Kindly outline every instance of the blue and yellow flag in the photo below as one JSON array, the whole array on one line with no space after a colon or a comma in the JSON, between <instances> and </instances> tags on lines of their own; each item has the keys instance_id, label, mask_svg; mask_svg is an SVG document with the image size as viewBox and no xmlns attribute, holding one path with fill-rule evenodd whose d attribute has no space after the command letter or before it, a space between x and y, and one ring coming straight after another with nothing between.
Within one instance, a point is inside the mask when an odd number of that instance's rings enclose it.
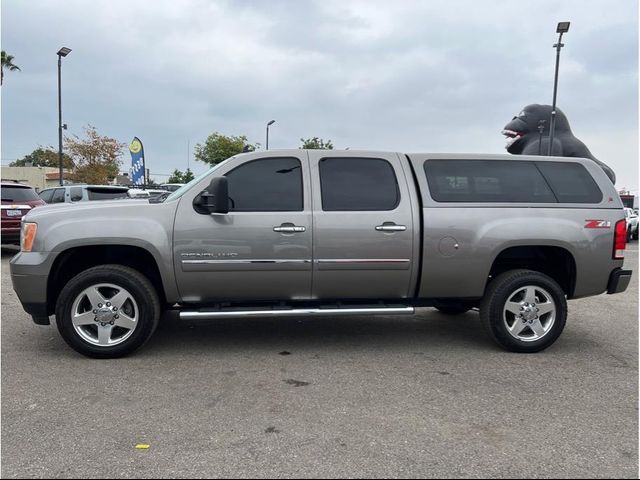
<instances>
[{"instance_id":1,"label":"blue and yellow flag","mask_svg":"<svg viewBox=\"0 0 640 480\"><path fill-rule=\"evenodd\" d=\"M144 151L142 142L135 136L129 147L132 159L131 172L131 180L132 184L141 186L145 184L145 166Z\"/></svg>"}]
</instances>

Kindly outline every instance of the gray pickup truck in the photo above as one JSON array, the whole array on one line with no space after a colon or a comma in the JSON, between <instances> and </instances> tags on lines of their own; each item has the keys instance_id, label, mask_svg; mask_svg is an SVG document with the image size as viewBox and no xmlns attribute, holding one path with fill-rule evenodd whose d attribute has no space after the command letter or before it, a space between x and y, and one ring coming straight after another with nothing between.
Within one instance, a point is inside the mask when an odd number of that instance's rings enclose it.
<instances>
[{"instance_id":1,"label":"gray pickup truck","mask_svg":"<svg viewBox=\"0 0 640 480\"><path fill-rule=\"evenodd\" d=\"M625 291L632 273L622 269L626 237L625 216L620 198L604 171L590 159L466 154L409 154L365 151L283 150L240 154L221 163L161 201L125 200L34 208L22 221L22 251L11 260L12 282L23 306L37 324L46 324L55 313L57 327L68 345L84 355L103 358L126 355L149 340L164 309L179 310L179 319L204 319L334 315L413 314L416 307L434 307L446 314L459 314L476 307L489 335L503 347L515 352L537 352L551 345L561 335L567 316L567 299Z\"/></svg>"}]
</instances>

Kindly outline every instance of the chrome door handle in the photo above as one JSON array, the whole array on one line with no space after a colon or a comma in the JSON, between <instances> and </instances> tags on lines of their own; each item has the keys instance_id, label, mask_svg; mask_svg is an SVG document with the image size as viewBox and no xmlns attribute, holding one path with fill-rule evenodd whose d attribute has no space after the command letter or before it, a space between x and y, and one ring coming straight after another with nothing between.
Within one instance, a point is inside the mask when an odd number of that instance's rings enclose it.
<instances>
[{"instance_id":1,"label":"chrome door handle","mask_svg":"<svg viewBox=\"0 0 640 480\"><path fill-rule=\"evenodd\" d=\"M273 227L273 231L275 232L284 233L297 233L304 232L306 231L306 227L302 226L296 226L292 225L286 226L283 225L279 226Z\"/></svg>"},{"instance_id":2,"label":"chrome door handle","mask_svg":"<svg viewBox=\"0 0 640 480\"><path fill-rule=\"evenodd\" d=\"M394 232L401 231L406 231L407 227L403 225L398 225L390 223L384 223L383 225L379 225L375 227L376 232L377 231Z\"/></svg>"}]
</instances>

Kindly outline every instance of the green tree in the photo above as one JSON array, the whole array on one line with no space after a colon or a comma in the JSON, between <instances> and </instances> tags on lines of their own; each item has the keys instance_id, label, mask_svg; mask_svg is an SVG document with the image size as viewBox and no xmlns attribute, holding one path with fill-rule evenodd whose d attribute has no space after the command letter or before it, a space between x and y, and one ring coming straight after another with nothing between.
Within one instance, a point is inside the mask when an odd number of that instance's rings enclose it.
<instances>
[{"instance_id":1,"label":"green tree","mask_svg":"<svg viewBox=\"0 0 640 480\"><path fill-rule=\"evenodd\" d=\"M166 183L182 183L183 174L180 170L176 169L175 168L172 174L168 179Z\"/></svg>"},{"instance_id":2,"label":"green tree","mask_svg":"<svg viewBox=\"0 0 640 480\"><path fill-rule=\"evenodd\" d=\"M13 63L14 56L7 54L3 49L0 53L1 58L0 75L0 85L2 85L4 76L4 70L6 69L10 71L20 71L19 67Z\"/></svg>"},{"instance_id":3,"label":"green tree","mask_svg":"<svg viewBox=\"0 0 640 480\"><path fill-rule=\"evenodd\" d=\"M188 183L195 178L195 177L192 171L188 168L185 172L183 176L183 183Z\"/></svg>"},{"instance_id":4,"label":"green tree","mask_svg":"<svg viewBox=\"0 0 640 480\"><path fill-rule=\"evenodd\" d=\"M302 145L299 149L325 149L332 150L334 147L331 140L327 140L326 143L322 138L314 137L306 139L301 138Z\"/></svg>"},{"instance_id":5,"label":"green tree","mask_svg":"<svg viewBox=\"0 0 640 480\"><path fill-rule=\"evenodd\" d=\"M110 137L99 135L94 126L88 125L85 129L85 138L79 138L78 136L66 137L65 142L66 149L75 165L75 171L73 177L74 181L91 184L104 184L111 178L117 175L122 162L121 158L126 145Z\"/></svg>"},{"instance_id":6,"label":"green tree","mask_svg":"<svg viewBox=\"0 0 640 480\"><path fill-rule=\"evenodd\" d=\"M40 147L35 150L21 159L15 161L10 163L9 166L14 167L23 167L29 165L36 167L59 167L59 159L58 152L51 147L46 148ZM66 169L72 169L74 165L72 159L67 154L63 153L63 167Z\"/></svg>"},{"instance_id":7,"label":"green tree","mask_svg":"<svg viewBox=\"0 0 640 480\"><path fill-rule=\"evenodd\" d=\"M248 144L246 136L226 136L214 131L205 141L204 144L196 144L194 151L194 157L198 160L211 165L217 164L230 157L243 152L245 148L254 149L260 146L257 144Z\"/></svg>"},{"instance_id":8,"label":"green tree","mask_svg":"<svg viewBox=\"0 0 640 480\"><path fill-rule=\"evenodd\" d=\"M188 168L184 173L176 168L169 178L166 183L187 183L194 179L194 176L191 170Z\"/></svg>"}]
</instances>

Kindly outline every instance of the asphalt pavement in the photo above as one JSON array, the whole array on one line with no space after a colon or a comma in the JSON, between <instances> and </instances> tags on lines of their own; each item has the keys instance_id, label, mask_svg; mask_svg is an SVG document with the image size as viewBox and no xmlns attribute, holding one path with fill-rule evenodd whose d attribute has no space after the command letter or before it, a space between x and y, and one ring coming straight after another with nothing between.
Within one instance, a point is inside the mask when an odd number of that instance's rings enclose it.
<instances>
[{"instance_id":1,"label":"asphalt pavement","mask_svg":"<svg viewBox=\"0 0 640 480\"><path fill-rule=\"evenodd\" d=\"M1 278L2 478L237 477L471 477L638 478L638 242L633 242L627 251L626 265L635 272L627 293L569 301L569 319L563 335L549 350L529 356L501 351L484 335L476 311L450 318L432 309L420 309L416 316L253 320L227 320L195 325L166 316L151 341L132 357L116 360L90 360L75 353L62 340L55 327L36 326L22 309L11 285L7 264L13 252L3 249Z\"/></svg>"}]
</instances>

